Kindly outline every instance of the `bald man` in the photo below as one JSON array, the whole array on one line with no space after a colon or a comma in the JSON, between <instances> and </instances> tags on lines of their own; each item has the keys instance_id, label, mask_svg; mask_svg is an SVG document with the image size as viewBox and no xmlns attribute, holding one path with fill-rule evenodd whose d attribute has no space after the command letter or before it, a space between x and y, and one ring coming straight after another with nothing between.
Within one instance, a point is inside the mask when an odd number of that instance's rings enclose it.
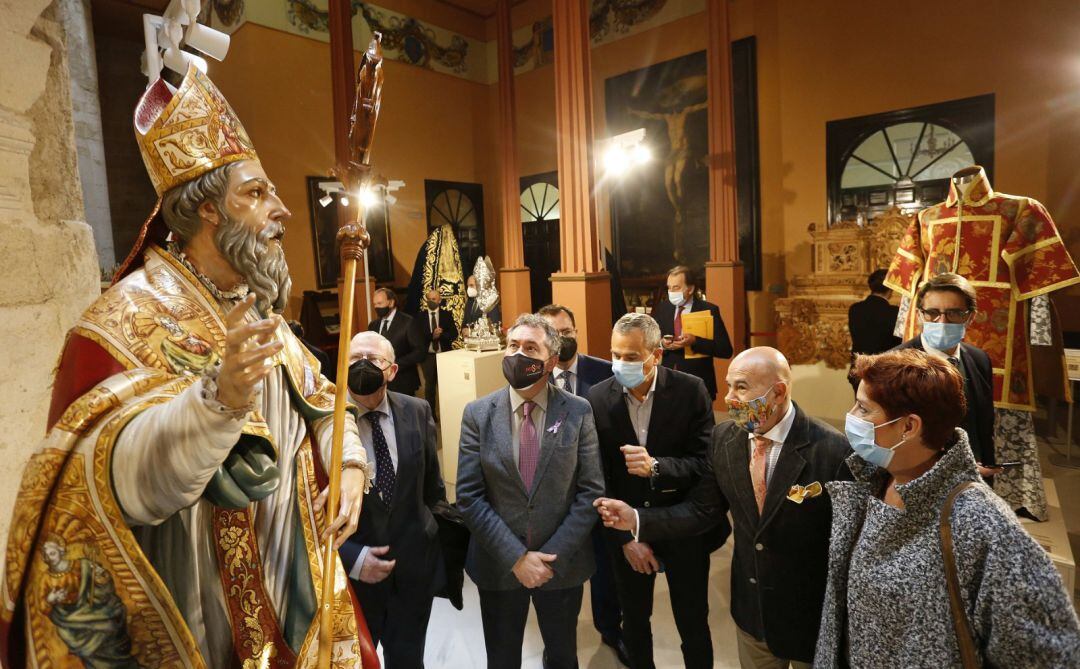
<instances>
[{"instance_id":1,"label":"bald man","mask_svg":"<svg viewBox=\"0 0 1080 669\"><path fill-rule=\"evenodd\" d=\"M729 509L733 518L735 542L731 573L731 610L736 626L741 667L750 668L809 667L813 659L824 596L831 521L831 503L824 489L825 482L852 478L844 461L852 451L845 437L830 426L806 415L791 399L791 370L784 356L774 348L760 347L746 350L732 360L726 379L729 390L725 398L731 419L714 427L708 452L708 470L685 501L672 507L633 509L621 501L602 498L596 502L605 526L634 532L635 540L649 542L693 536L726 522Z\"/></svg>"},{"instance_id":2,"label":"bald man","mask_svg":"<svg viewBox=\"0 0 1080 669\"><path fill-rule=\"evenodd\" d=\"M447 578L433 509L447 502L437 456L436 430L430 408L424 400L387 389L399 369L391 342L376 332L367 331L356 334L349 347L349 393L359 410L358 425L361 441L374 468L372 488L364 495L363 509L356 532L345 541L339 552L366 617L373 643L382 646L386 669L423 668L426 633L434 596L441 590Z\"/></svg>"}]
</instances>

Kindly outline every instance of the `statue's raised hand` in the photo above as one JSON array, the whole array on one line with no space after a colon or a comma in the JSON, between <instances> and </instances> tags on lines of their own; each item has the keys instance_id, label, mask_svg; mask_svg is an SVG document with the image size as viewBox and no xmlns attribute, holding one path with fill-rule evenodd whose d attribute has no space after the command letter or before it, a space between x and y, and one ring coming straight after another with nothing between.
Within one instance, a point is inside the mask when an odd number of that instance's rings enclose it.
<instances>
[{"instance_id":1,"label":"statue's raised hand","mask_svg":"<svg viewBox=\"0 0 1080 669\"><path fill-rule=\"evenodd\" d=\"M279 315L249 323L245 323L244 316L255 302L255 294L250 294L232 308L225 317L226 343L220 371L217 379L218 391L217 401L232 409L241 409L251 403L259 384L274 368L264 363L283 348L283 344L272 337L278 325Z\"/></svg>"}]
</instances>

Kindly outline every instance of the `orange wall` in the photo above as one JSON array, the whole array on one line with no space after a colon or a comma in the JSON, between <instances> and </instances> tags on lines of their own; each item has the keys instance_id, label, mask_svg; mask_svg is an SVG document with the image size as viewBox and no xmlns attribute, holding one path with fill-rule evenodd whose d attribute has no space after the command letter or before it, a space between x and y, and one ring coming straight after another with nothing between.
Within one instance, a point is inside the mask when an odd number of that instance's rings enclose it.
<instances>
[{"instance_id":1,"label":"orange wall","mask_svg":"<svg viewBox=\"0 0 1080 669\"><path fill-rule=\"evenodd\" d=\"M1054 215L1075 256L1080 252L1080 152L1080 41L1080 3L1034 0L1020 4L1001 0L973 3L910 2L899 14L896 6L851 0L831 0L823 4L757 0L763 21L773 14L769 48L775 50L778 77L774 111L761 105L770 122L762 124L762 136L780 145L762 157L775 181L763 184L762 199L767 211L780 211L781 225L766 230L783 235L787 277L810 271L808 225L811 221L824 222L826 214L825 122L988 93L996 94L995 189L1041 199Z\"/></svg>"},{"instance_id":2,"label":"orange wall","mask_svg":"<svg viewBox=\"0 0 1080 669\"><path fill-rule=\"evenodd\" d=\"M806 3L777 0L731 0L732 40L753 34L757 38L764 291L749 294L752 331L773 330L772 304L793 276L810 271L808 224L825 219L825 125L828 121L988 93L996 93L996 189L1040 198L1054 215L1075 256L1080 254L1080 153L1080 45L1080 4L1030 0L1021 12L1005 0L991 0L975 8L922 0L911 4L903 14L921 18L898 28L896 8L853 0ZM427 178L481 182L484 186L487 251L501 267L495 88L387 60L383 115L375 138L374 159L382 174L408 182L390 216L398 285L404 284L424 235L423 180ZM325 44L249 24L237 32L227 63L213 65L212 74L239 112L294 215L286 247L298 292L315 284L304 175L325 173L332 162L328 50ZM595 136L604 137L604 79L703 49L706 43L704 14L698 14L592 49ZM515 77L519 176L555 170L556 158L553 67L544 66ZM514 8L514 26L526 25L551 13L549 0L531 0ZM493 31L490 19L482 27L489 37Z\"/></svg>"},{"instance_id":3,"label":"orange wall","mask_svg":"<svg viewBox=\"0 0 1080 669\"><path fill-rule=\"evenodd\" d=\"M293 214L284 245L294 280L291 312L296 315L302 290L316 288L316 273L306 183L307 175L327 175L334 162L333 149L329 51L328 44L248 23L235 32L227 61L212 64L210 74L239 114L267 170ZM490 87L390 60L384 60L385 81L381 111L372 151L376 173L406 182L406 187L394 194L399 200L390 210L391 239L395 268L395 286L407 285L417 251L426 237L424 179L434 179L475 182L495 176L484 164L491 161L478 153L490 150L490 116L486 96ZM485 202L493 182L484 182ZM491 219L490 202L485 208L487 221Z\"/></svg>"}]
</instances>

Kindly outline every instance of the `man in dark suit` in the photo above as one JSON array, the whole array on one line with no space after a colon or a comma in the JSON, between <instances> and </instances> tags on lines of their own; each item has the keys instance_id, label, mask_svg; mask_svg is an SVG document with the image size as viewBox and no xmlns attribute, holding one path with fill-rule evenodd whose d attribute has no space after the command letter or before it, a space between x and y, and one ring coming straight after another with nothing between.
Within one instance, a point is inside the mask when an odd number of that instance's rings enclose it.
<instances>
[{"instance_id":1,"label":"man in dark suit","mask_svg":"<svg viewBox=\"0 0 1080 669\"><path fill-rule=\"evenodd\" d=\"M852 361L857 354L877 354L891 349L900 343L900 339L893 334L895 327L899 308L889 303L890 290L883 284L888 270L878 268L868 277L868 284L871 294L865 299L850 306L848 312L848 323L852 344ZM849 381L857 391L858 380L849 376Z\"/></svg>"},{"instance_id":2,"label":"man in dark suit","mask_svg":"<svg viewBox=\"0 0 1080 669\"><path fill-rule=\"evenodd\" d=\"M960 425L967 432L973 454L983 476L988 478L1002 471L995 467L993 387L991 363L988 354L980 348L962 342L966 327L975 316L977 300L976 290L966 278L952 273L942 273L923 283L916 297L916 307L923 323L922 334L901 344L897 348L914 348L945 359L957 367L963 377L967 411Z\"/></svg>"},{"instance_id":3,"label":"man in dark suit","mask_svg":"<svg viewBox=\"0 0 1080 669\"><path fill-rule=\"evenodd\" d=\"M429 407L423 400L386 390L397 371L391 342L376 333L364 332L355 335L350 347L349 391L359 408L358 429L370 463L374 463L373 487L366 493L357 531L340 547L340 556L363 609L374 644L382 644L387 669L423 667L425 640L434 595L445 585L445 570L432 509L447 500L438 462L435 427Z\"/></svg>"},{"instance_id":4,"label":"man in dark suit","mask_svg":"<svg viewBox=\"0 0 1080 669\"><path fill-rule=\"evenodd\" d=\"M425 395L433 414L437 417L437 376L436 355L441 352L452 350L452 345L459 335L452 314L441 307L442 297L438 290L433 289L427 292L424 306L420 311L417 319L423 339L427 343L427 354L421 365L424 377Z\"/></svg>"},{"instance_id":5,"label":"man in dark suit","mask_svg":"<svg viewBox=\"0 0 1080 669\"><path fill-rule=\"evenodd\" d=\"M696 286L692 271L684 266L677 266L668 271L667 284L668 299L654 306L652 315L659 325L663 336L663 366L690 374L702 379L711 398L715 400L717 388L714 358L729 358L733 352L729 337L717 306L695 296ZM713 317L713 339L703 339L682 331L682 314L707 310ZM688 350L707 357L685 358Z\"/></svg>"},{"instance_id":6,"label":"man in dark suit","mask_svg":"<svg viewBox=\"0 0 1080 669\"><path fill-rule=\"evenodd\" d=\"M648 314L628 313L616 322L611 337L614 377L593 386L588 396L596 421L607 494L635 507L664 508L683 501L705 470L705 458L714 419L711 403L701 379L661 367L660 326ZM708 588L709 554L714 547L715 533L649 542L634 541L630 532L606 530L623 616L624 637L633 669L654 669L651 623L655 577L663 564L670 592L672 612L681 638L685 668L712 668L713 652L708 622Z\"/></svg>"},{"instance_id":7,"label":"man in dark suit","mask_svg":"<svg viewBox=\"0 0 1080 669\"><path fill-rule=\"evenodd\" d=\"M760 346L743 352L732 360L726 380L730 389L726 398L732 420L714 427L709 448L707 471L686 500L674 507L634 509L622 501L604 499L596 503L607 527L634 532L639 542L690 537L719 525L726 526L729 509L733 518L735 539L731 575L731 612L736 624L741 667L809 667L813 659L825 592L832 506L823 485L828 481L851 479L845 460L852 452L847 439L833 428L804 414L791 399L790 368L780 351Z\"/></svg>"},{"instance_id":8,"label":"man in dark suit","mask_svg":"<svg viewBox=\"0 0 1080 669\"><path fill-rule=\"evenodd\" d=\"M545 666L554 669L577 667L577 623L584 583L594 572L594 556L588 539L596 518L590 505L604 493L592 411L587 402L549 384L548 378L558 356L559 338L554 329L540 316L525 313L508 332L503 371L510 385L467 404L462 418L456 502L471 533L465 570L478 586L488 666L496 669L520 668L524 631L531 600L545 646Z\"/></svg>"},{"instance_id":9,"label":"man in dark suit","mask_svg":"<svg viewBox=\"0 0 1080 669\"><path fill-rule=\"evenodd\" d=\"M467 278L466 285L466 291L467 297L462 322L462 331L464 335L468 336L470 329L476 322L480 318L485 315L478 302L478 283L475 275L471 275ZM487 315L489 322L501 325L501 305L497 303Z\"/></svg>"},{"instance_id":10,"label":"man in dark suit","mask_svg":"<svg viewBox=\"0 0 1080 669\"><path fill-rule=\"evenodd\" d=\"M538 313L554 327L560 338L560 349L558 359L550 381L559 388L586 399L590 389L596 384L612 376L611 362L577 352L577 341L576 320L572 311L566 307L555 303L541 308ZM622 614L615 585L612 564L604 538L605 532L598 522L591 533L596 565L596 571L590 580L591 601L594 626L600 634L602 642L612 648L622 664L629 664L628 650L622 640Z\"/></svg>"},{"instance_id":11,"label":"man in dark suit","mask_svg":"<svg viewBox=\"0 0 1080 669\"><path fill-rule=\"evenodd\" d=\"M396 309L397 298L393 291L387 288L379 288L374 291L372 303L376 312L377 318L368 324L367 330L377 332L389 340L395 352L398 368L396 376L389 384L389 389L395 392L413 396L420 387L420 380L418 368L427 355L427 343L410 315Z\"/></svg>"}]
</instances>

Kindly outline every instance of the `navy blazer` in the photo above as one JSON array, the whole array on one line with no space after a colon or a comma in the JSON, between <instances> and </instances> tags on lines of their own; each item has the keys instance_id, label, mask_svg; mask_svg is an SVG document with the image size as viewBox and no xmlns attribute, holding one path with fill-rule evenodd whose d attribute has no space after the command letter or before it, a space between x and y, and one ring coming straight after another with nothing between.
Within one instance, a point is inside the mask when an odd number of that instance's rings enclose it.
<instances>
[{"instance_id":1,"label":"navy blazer","mask_svg":"<svg viewBox=\"0 0 1080 669\"><path fill-rule=\"evenodd\" d=\"M578 354L575 395L587 399L590 388L600 382L613 376L612 365L610 361L583 354ZM550 379L551 383L555 384L555 378L553 373Z\"/></svg>"},{"instance_id":2,"label":"navy blazer","mask_svg":"<svg viewBox=\"0 0 1080 669\"><path fill-rule=\"evenodd\" d=\"M692 347L693 352L704 354L708 357L686 359L684 349L664 350L662 362L663 366L690 374L702 379L711 398L715 398L717 391L716 375L713 358L730 358L734 352L724 323L717 306L696 296L690 309L691 313L708 310L712 314L714 335L712 340L698 339ZM668 300L664 300L654 306L652 315L659 325L663 335L673 335L676 309Z\"/></svg>"},{"instance_id":3,"label":"navy blazer","mask_svg":"<svg viewBox=\"0 0 1080 669\"><path fill-rule=\"evenodd\" d=\"M364 546L389 545L389 552L380 559L398 560L389 577L378 585L387 584L392 591L410 590L426 596L433 596L442 588L445 581L445 567L441 552L437 524L431 510L437 503L447 501L438 461L435 427L429 404L424 400L388 390L388 399L393 419L398 458L394 491L389 507L373 488L365 495L357 531L345 541L339 550L346 573L351 570Z\"/></svg>"}]
</instances>

